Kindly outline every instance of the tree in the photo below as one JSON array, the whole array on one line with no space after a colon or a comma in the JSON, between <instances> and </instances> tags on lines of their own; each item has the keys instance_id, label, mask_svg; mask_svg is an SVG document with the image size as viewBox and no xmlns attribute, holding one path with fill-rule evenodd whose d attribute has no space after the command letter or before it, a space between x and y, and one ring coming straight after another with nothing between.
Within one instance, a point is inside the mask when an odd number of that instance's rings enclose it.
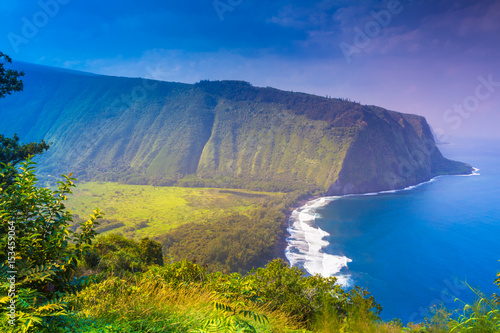
<instances>
[{"instance_id":1,"label":"tree","mask_svg":"<svg viewBox=\"0 0 500 333\"><path fill-rule=\"evenodd\" d=\"M50 147L43 139L40 143L34 143L20 144L18 135L14 134L13 138L7 138L0 134L0 168L4 166L14 166L21 162L26 160L31 156L42 153ZM0 184L5 184L6 187L13 183L16 172L15 168L6 168L0 178Z\"/></svg>"},{"instance_id":2,"label":"tree","mask_svg":"<svg viewBox=\"0 0 500 333\"><path fill-rule=\"evenodd\" d=\"M95 268L99 271L103 271L111 274L120 275L126 275L130 273L140 272L146 270L140 255L139 243L133 239L129 239L118 233L111 233L113 234L102 235L98 238L93 247L93 252L90 256L86 256L85 260L89 268ZM98 264L92 267L91 262L92 260ZM99 258L91 258L95 255Z\"/></svg>"},{"instance_id":3,"label":"tree","mask_svg":"<svg viewBox=\"0 0 500 333\"><path fill-rule=\"evenodd\" d=\"M4 315L8 313L13 323L18 322L23 331L29 331L45 323L46 318L67 314L64 298L68 293L75 292L90 283L90 278L84 277L77 279L73 277L79 262L89 250L97 233L94 229L98 224L97 220L101 215L98 209L91 215L88 221L80 223L81 233L75 233L69 227L72 222L72 214L66 209L64 202L74 186L75 179L64 175L64 181L60 181L55 191L37 186L37 178L35 174L35 163L29 160L22 163L19 172L12 166L5 166L0 171L0 176L15 173L12 186L0 185L0 314ZM12 306L14 311L9 311Z\"/></svg>"},{"instance_id":4,"label":"tree","mask_svg":"<svg viewBox=\"0 0 500 333\"><path fill-rule=\"evenodd\" d=\"M34 143L20 144L18 135L14 134L13 138L7 138L0 134L0 163L9 164L9 163L14 166L22 161L26 160L29 156L34 155L41 154L49 148L49 144L42 140L40 143ZM24 76L24 72L8 69L7 71L4 66L5 63L12 63L12 59L8 56L1 52L0 53L0 98L4 98L6 95L10 95L11 92L22 91L23 87L23 83L20 77ZM7 173L4 177L0 177L0 184L3 183L10 184L12 181L13 173Z\"/></svg>"},{"instance_id":5,"label":"tree","mask_svg":"<svg viewBox=\"0 0 500 333\"><path fill-rule=\"evenodd\" d=\"M5 69L4 64L7 63L12 63L12 59L7 55L1 52L0 53L0 98L4 98L6 95L10 95L11 92L20 91L23 89L23 83L20 77L24 76L24 72L20 72L15 70L9 69Z\"/></svg>"},{"instance_id":6,"label":"tree","mask_svg":"<svg viewBox=\"0 0 500 333\"><path fill-rule=\"evenodd\" d=\"M140 245L141 257L144 262L148 265L156 264L162 266L164 262L163 261L162 245L160 243L150 239L148 237L141 239Z\"/></svg>"},{"instance_id":7,"label":"tree","mask_svg":"<svg viewBox=\"0 0 500 333\"><path fill-rule=\"evenodd\" d=\"M40 154L47 150L50 146L43 140L39 143L33 143L20 144L18 135L14 134L13 138L8 138L0 134L0 163L9 164L9 163L14 166L21 162L25 160L30 156Z\"/></svg>"},{"instance_id":8,"label":"tree","mask_svg":"<svg viewBox=\"0 0 500 333\"><path fill-rule=\"evenodd\" d=\"M120 276L127 275L130 273L143 272L147 270L149 265L156 265L163 266L163 260L162 245L158 242L145 237L139 242L132 239L129 239L118 233L111 233L113 234L102 235L97 239L93 247L92 251L85 255L84 259L88 268L103 272Z\"/></svg>"}]
</instances>

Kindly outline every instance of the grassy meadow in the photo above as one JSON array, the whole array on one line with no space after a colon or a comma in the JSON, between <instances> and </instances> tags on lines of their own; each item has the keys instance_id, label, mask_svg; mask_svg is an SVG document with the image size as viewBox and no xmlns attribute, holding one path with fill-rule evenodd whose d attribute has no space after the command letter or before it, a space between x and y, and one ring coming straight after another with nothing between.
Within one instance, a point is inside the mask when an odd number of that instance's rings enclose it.
<instances>
[{"instance_id":1,"label":"grassy meadow","mask_svg":"<svg viewBox=\"0 0 500 333\"><path fill-rule=\"evenodd\" d=\"M67 202L67 207L81 219L87 219L86 214L98 207L104 212L105 216L100 222L99 233L119 232L131 238L149 237L165 233L172 229L188 223L202 223L234 214L248 215L270 199L283 197L281 193L256 192L245 190L230 190L207 188L157 187L149 185L129 185L110 182L87 182L78 184Z\"/></svg>"}]
</instances>

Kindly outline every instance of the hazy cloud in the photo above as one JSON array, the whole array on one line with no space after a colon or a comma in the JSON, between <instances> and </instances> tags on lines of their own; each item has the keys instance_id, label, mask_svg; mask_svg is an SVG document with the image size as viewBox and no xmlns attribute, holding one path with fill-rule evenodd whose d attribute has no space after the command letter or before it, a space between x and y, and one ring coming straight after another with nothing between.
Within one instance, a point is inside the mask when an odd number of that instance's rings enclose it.
<instances>
[{"instance_id":1,"label":"hazy cloud","mask_svg":"<svg viewBox=\"0 0 500 333\"><path fill-rule=\"evenodd\" d=\"M259 86L272 86L283 89L350 98L366 104L374 104L401 111L425 115L433 125L451 131L442 114L475 91L479 76L493 75L494 79L500 81L500 2L493 0L470 1L426 0L401 0L399 4L403 10L391 16L390 22L371 33L363 48L355 42L359 31L366 33L367 24L373 28L377 21L373 14L387 10L392 0L374 1L363 0L277 1L269 2L245 0L226 13L222 22L211 1L191 0L180 2L148 0L140 1L72 1L60 7L58 12L15 50L8 36L13 33L23 36L24 20L32 21L34 15L43 10L38 2L5 0L0 3L0 50L19 60L110 75L147 77L170 81L195 82L204 79L242 79ZM456 135L485 134L498 135L494 124L500 122L500 90L484 101L462 125ZM341 43L359 47L351 57L352 62L347 62Z\"/></svg>"}]
</instances>

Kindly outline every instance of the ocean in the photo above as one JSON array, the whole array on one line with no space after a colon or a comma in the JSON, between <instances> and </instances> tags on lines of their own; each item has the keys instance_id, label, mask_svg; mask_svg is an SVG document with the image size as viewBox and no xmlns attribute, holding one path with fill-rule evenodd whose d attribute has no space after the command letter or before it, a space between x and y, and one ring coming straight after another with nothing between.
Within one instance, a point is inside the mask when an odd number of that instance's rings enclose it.
<instances>
[{"instance_id":1,"label":"ocean","mask_svg":"<svg viewBox=\"0 0 500 333\"><path fill-rule=\"evenodd\" d=\"M293 212L290 222L288 245L286 255L292 265L303 268L310 274L320 274L324 276L335 276L347 288L357 285L366 288L383 307L382 319L387 320L398 318L405 322L419 322L431 315L430 308L436 305L443 305L452 310L461 304L457 299L469 302L474 299L474 295L467 285L478 288L487 295L500 290L493 284L500 267L500 141L490 140L467 139L438 147L445 157L468 163L477 169L473 176L439 176L428 182L401 191L355 196L321 198L310 202Z\"/></svg>"}]
</instances>

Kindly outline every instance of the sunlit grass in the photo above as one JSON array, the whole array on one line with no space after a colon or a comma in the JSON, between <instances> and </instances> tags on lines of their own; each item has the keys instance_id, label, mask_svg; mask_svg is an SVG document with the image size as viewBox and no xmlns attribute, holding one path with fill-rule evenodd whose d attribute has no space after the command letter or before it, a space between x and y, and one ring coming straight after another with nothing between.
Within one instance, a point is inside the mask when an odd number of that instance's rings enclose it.
<instances>
[{"instance_id":1,"label":"sunlit grass","mask_svg":"<svg viewBox=\"0 0 500 333\"><path fill-rule=\"evenodd\" d=\"M127 279L115 278L107 278L102 283L94 285L77 296L72 301L78 313L78 317L97 322L108 323L117 327L121 325L131 325L140 332L189 332L193 329L200 328L205 320L214 313L214 303L217 299L211 291L204 288L200 285L192 284L188 286L173 286L147 278L134 277ZM248 307L249 310L264 314L270 320L266 323L260 323L249 320L259 332L304 332L304 330L298 330L292 318L278 311L268 311L265 305Z\"/></svg>"},{"instance_id":2,"label":"sunlit grass","mask_svg":"<svg viewBox=\"0 0 500 333\"><path fill-rule=\"evenodd\" d=\"M272 197L281 196L281 193L262 193L243 190L231 191L225 191L220 189L202 188L168 187L157 187L145 185L128 185L109 182L90 182L79 184L70 197L67 205L72 212L83 218L88 211L99 207L105 214L105 222L103 220L101 233L110 232L120 232L127 236L137 238L162 234L171 229L186 223L197 222L203 222L226 216L237 212L245 215L256 209Z\"/></svg>"}]
</instances>

